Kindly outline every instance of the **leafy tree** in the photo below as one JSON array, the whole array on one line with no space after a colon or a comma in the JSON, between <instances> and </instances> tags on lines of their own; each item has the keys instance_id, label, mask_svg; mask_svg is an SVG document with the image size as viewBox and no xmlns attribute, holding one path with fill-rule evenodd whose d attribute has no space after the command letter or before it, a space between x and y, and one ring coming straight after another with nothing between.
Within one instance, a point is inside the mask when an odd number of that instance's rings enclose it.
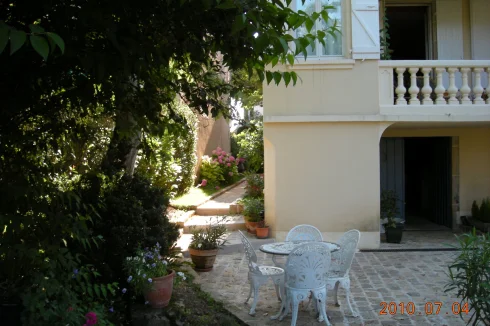
<instances>
[{"instance_id":1,"label":"leafy tree","mask_svg":"<svg viewBox=\"0 0 490 326\"><path fill-rule=\"evenodd\" d=\"M293 63L297 54L307 55L306 48L318 38L322 41L329 30L310 33L316 19L327 18L327 9L317 13L294 12L288 6L291 0L195 0L99 1L29 0L0 3L0 46L0 84L2 103L0 114L0 226L3 230L0 251L0 282L6 281L20 297L33 309L27 319L35 317L35 309L45 309L44 320L50 321L61 313L57 309L48 309L59 292L65 290L80 298L86 298L86 287L78 292L71 289L65 277L73 266L105 261L91 257L90 247L105 246L98 252L110 255L114 241L105 232L117 222L122 239L131 228L163 225L170 230L165 240L170 243L175 234L163 214L166 199L164 190L138 178L131 181L138 151L144 148L146 137L163 137L170 132L177 135L187 131L188 121L175 105L177 96L198 113L231 116L224 94L232 94L235 88L222 77L224 67L235 71L244 67L249 75L255 73L260 81L295 84L298 78L295 72L272 71L277 64ZM111 203L123 203L129 193L134 216L113 216L106 208ZM300 37L291 36L288 31L305 25L307 33ZM141 243L161 236L143 232ZM114 279L104 281L123 281L115 272ZM45 294L42 288L57 289ZM99 236L102 232L106 236L103 243ZM156 193L154 202L147 198ZM107 269L101 262L96 268ZM110 275L119 262L114 262ZM126 244L125 253L132 249Z\"/></svg>"}]
</instances>

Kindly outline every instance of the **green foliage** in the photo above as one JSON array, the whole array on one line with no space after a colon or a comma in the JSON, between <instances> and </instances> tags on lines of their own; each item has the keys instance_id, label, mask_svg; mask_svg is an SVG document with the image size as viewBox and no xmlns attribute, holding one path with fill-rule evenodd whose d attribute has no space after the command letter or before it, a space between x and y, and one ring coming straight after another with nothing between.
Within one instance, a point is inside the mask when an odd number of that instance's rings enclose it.
<instances>
[{"instance_id":1,"label":"green foliage","mask_svg":"<svg viewBox=\"0 0 490 326\"><path fill-rule=\"evenodd\" d=\"M199 228L193 227L191 231L192 235L191 242L189 245L189 248L200 250L208 250L217 249L226 243L226 238L227 230L224 224L228 218L225 216L222 217L216 217L215 221L210 220L207 225L203 228Z\"/></svg>"},{"instance_id":2,"label":"green foliage","mask_svg":"<svg viewBox=\"0 0 490 326\"><path fill-rule=\"evenodd\" d=\"M391 60L391 54L393 51L389 49L390 45L389 40L390 40L389 29L390 24L389 26L388 18L386 14L386 7L385 7L382 21L382 27L380 30L380 36L381 56L381 60Z\"/></svg>"},{"instance_id":3,"label":"green foliage","mask_svg":"<svg viewBox=\"0 0 490 326\"><path fill-rule=\"evenodd\" d=\"M65 46L63 39L55 33L51 32L45 32L41 26L33 24L29 24L30 33L26 33L25 31L17 30L16 28L9 26L2 20L0 20L0 54L3 52L7 45L10 39L10 56L16 52L26 43L30 43L33 49L46 61L50 52L52 52L58 47L64 54Z\"/></svg>"},{"instance_id":4,"label":"green foliage","mask_svg":"<svg viewBox=\"0 0 490 326\"><path fill-rule=\"evenodd\" d=\"M264 159L264 148L263 129L263 125L262 118L258 120L254 120L250 122L250 127L242 132L236 136L237 142L239 145L239 158L243 158L247 161L245 161L247 169L252 172L259 172L263 171Z\"/></svg>"},{"instance_id":5,"label":"green foliage","mask_svg":"<svg viewBox=\"0 0 490 326\"><path fill-rule=\"evenodd\" d=\"M204 186L213 187L218 186L225 181L221 168L218 162L213 161L209 156L203 156L201 163L200 174L201 180L206 180L206 183L200 183Z\"/></svg>"},{"instance_id":6,"label":"green foliage","mask_svg":"<svg viewBox=\"0 0 490 326\"><path fill-rule=\"evenodd\" d=\"M210 157L206 155L202 157L200 173L201 180L201 186L214 187L224 186L229 185L238 180L239 176L237 166L238 162L235 157L224 151L219 147L217 149L212 151L212 156Z\"/></svg>"},{"instance_id":7,"label":"green foliage","mask_svg":"<svg viewBox=\"0 0 490 326\"><path fill-rule=\"evenodd\" d=\"M144 292L150 289L154 278L162 277L171 273L173 267L172 263L173 259L172 260L167 257L161 256L160 252L161 247L157 241L155 246L145 248L144 250L140 249L136 250L135 256L131 257L127 257L124 266L124 268L128 276L127 281L137 294L144 294ZM180 272L179 277L174 279L174 284L178 283L181 279L185 279L184 273Z\"/></svg>"},{"instance_id":8,"label":"green foliage","mask_svg":"<svg viewBox=\"0 0 490 326\"><path fill-rule=\"evenodd\" d=\"M386 228L396 228L396 224L395 219L399 212L397 205L399 199L395 191L391 190L386 190L381 193L381 202L380 207L381 215L381 219L385 219L387 220L385 224L382 225Z\"/></svg>"},{"instance_id":9,"label":"green foliage","mask_svg":"<svg viewBox=\"0 0 490 326\"><path fill-rule=\"evenodd\" d=\"M458 237L461 252L454 262L449 267L449 273L450 281L446 286L446 292L457 290L457 295L461 302L460 304L462 308L466 302L469 307L471 316L467 324L478 325L490 321L490 234L478 236L475 230L470 234L465 234Z\"/></svg>"},{"instance_id":10,"label":"green foliage","mask_svg":"<svg viewBox=\"0 0 490 326\"><path fill-rule=\"evenodd\" d=\"M472 204L471 210L472 218L479 219L480 217L480 209L475 199Z\"/></svg>"},{"instance_id":11,"label":"green foliage","mask_svg":"<svg viewBox=\"0 0 490 326\"><path fill-rule=\"evenodd\" d=\"M246 196L249 197L259 198L264 196L263 189L264 191L264 180L263 175L261 175L253 173L247 173L245 176L247 185L245 186Z\"/></svg>"},{"instance_id":12,"label":"green foliage","mask_svg":"<svg viewBox=\"0 0 490 326\"><path fill-rule=\"evenodd\" d=\"M177 226L169 221L165 213L168 200L163 189L151 185L151 181L144 177L136 175L131 178L126 175L121 177L107 178L103 180L102 191L97 196L101 201L101 219L95 224L95 230L105 237L105 244L91 257L105 268L100 272L106 277L122 282L127 279L123 271L123 265L127 257L134 257L139 246L144 247L151 246L158 242L161 247L160 251L163 256L169 256L172 248L179 235ZM92 183L100 181L96 178Z\"/></svg>"},{"instance_id":13,"label":"green foliage","mask_svg":"<svg viewBox=\"0 0 490 326\"><path fill-rule=\"evenodd\" d=\"M262 213L264 210L264 199L262 198L247 197L240 200L243 205L243 214L248 221L253 222L258 222L262 220Z\"/></svg>"},{"instance_id":14,"label":"green foliage","mask_svg":"<svg viewBox=\"0 0 490 326\"><path fill-rule=\"evenodd\" d=\"M178 125L170 125L163 133L163 135L145 135L143 147L138 154L136 172L150 178L153 184L167 191L167 196L171 198L182 195L187 192L194 183L195 173L194 169L197 162L195 151L197 140L197 118L194 112L186 105L181 103L176 105L175 111L182 119L182 123Z\"/></svg>"},{"instance_id":15,"label":"green foliage","mask_svg":"<svg viewBox=\"0 0 490 326\"><path fill-rule=\"evenodd\" d=\"M478 217L476 218L483 222L488 223L490 223L490 199L486 198L487 199L483 198L481 203Z\"/></svg>"},{"instance_id":16,"label":"green foliage","mask_svg":"<svg viewBox=\"0 0 490 326\"><path fill-rule=\"evenodd\" d=\"M230 94L235 100L240 101L242 107L246 110L253 110L254 107L262 105L263 96L262 83L256 72L249 76L247 70L242 68L231 72L231 83L233 87L232 93Z\"/></svg>"}]
</instances>

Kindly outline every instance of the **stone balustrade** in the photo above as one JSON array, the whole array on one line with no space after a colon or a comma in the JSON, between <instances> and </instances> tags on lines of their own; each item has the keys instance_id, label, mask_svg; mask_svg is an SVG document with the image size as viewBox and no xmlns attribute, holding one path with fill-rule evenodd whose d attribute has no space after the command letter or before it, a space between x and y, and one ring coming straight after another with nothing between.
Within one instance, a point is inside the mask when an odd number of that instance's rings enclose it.
<instances>
[{"instance_id":1,"label":"stone balustrade","mask_svg":"<svg viewBox=\"0 0 490 326\"><path fill-rule=\"evenodd\" d=\"M490 104L490 60L402 60L398 61L379 61L380 104L400 107L405 106L444 106L451 105L458 106L469 105L474 106Z\"/></svg>"}]
</instances>

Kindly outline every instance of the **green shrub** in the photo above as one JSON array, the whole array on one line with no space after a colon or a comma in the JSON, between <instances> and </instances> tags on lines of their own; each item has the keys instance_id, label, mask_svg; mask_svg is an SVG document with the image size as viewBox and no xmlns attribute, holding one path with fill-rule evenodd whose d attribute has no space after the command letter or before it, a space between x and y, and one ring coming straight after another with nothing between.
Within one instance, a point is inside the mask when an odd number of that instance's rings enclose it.
<instances>
[{"instance_id":1,"label":"green shrub","mask_svg":"<svg viewBox=\"0 0 490 326\"><path fill-rule=\"evenodd\" d=\"M175 243L179 235L177 226L169 221L166 215L166 206L168 202L164 190L151 184L149 179L136 174L132 177L123 176L106 183L101 194L102 201L101 218L95 226L97 232L103 235L105 240L104 246L100 248L93 257L100 265L103 276L121 282L125 282L126 278L123 268L126 258L135 256L139 247L153 246L158 242L161 247L160 252L162 256L170 256L170 250Z\"/></svg>"},{"instance_id":2,"label":"green shrub","mask_svg":"<svg viewBox=\"0 0 490 326\"><path fill-rule=\"evenodd\" d=\"M458 237L461 252L454 262L449 267L449 273L450 281L446 286L445 292L456 290L458 298L462 301L460 304L461 308L467 307L469 309L471 316L467 324L477 325L480 323L484 324L490 322L490 234L478 236L475 230L470 234L465 234Z\"/></svg>"},{"instance_id":3,"label":"green shrub","mask_svg":"<svg viewBox=\"0 0 490 326\"><path fill-rule=\"evenodd\" d=\"M475 199L472 204L471 210L472 218L477 219L481 218L480 217L480 209Z\"/></svg>"},{"instance_id":4,"label":"green shrub","mask_svg":"<svg viewBox=\"0 0 490 326\"><path fill-rule=\"evenodd\" d=\"M233 155L227 153L219 147L217 149L212 151L212 156L210 157L206 155L202 157L200 174L201 180L201 185L210 187L223 186L229 185L237 181L240 177L237 166L238 162Z\"/></svg>"},{"instance_id":5,"label":"green shrub","mask_svg":"<svg viewBox=\"0 0 490 326\"><path fill-rule=\"evenodd\" d=\"M245 159L246 169L252 172L262 172L264 163L264 149L263 128L263 124L262 120L254 120L250 122L250 127L237 135L236 137L239 145L239 152L238 156Z\"/></svg>"},{"instance_id":6,"label":"green shrub","mask_svg":"<svg viewBox=\"0 0 490 326\"><path fill-rule=\"evenodd\" d=\"M243 204L243 214L247 219L248 221L253 222L258 222L262 220L262 213L264 210L264 205L263 198L258 198L249 197L241 199L241 203Z\"/></svg>"},{"instance_id":7,"label":"green shrub","mask_svg":"<svg viewBox=\"0 0 490 326\"><path fill-rule=\"evenodd\" d=\"M195 173L195 166L197 162L195 151L197 140L197 119L193 111L186 105L181 104L176 106L175 113L181 116L185 123L178 125L173 124L173 128L167 128L161 136L145 136L143 144L143 149L139 151L137 162L136 172L151 179L153 184L165 190L167 197L172 198L184 194L194 185Z\"/></svg>"},{"instance_id":8,"label":"green shrub","mask_svg":"<svg viewBox=\"0 0 490 326\"><path fill-rule=\"evenodd\" d=\"M245 195L248 197L263 197L264 195L263 191L264 189L264 181L263 176L258 174L252 173L247 173L245 177L246 178Z\"/></svg>"},{"instance_id":9,"label":"green shrub","mask_svg":"<svg viewBox=\"0 0 490 326\"><path fill-rule=\"evenodd\" d=\"M223 176L222 170L218 162L214 161L208 156L204 156L202 159L201 164L200 174L201 180L207 180L200 183L204 186L213 187L218 186L226 181Z\"/></svg>"},{"instance_id":10,"label":"green shrub","mask_svg":"<svg viewBox=\"0 0 490 326\"><path fill-rule=\"evenodd\" d=\"M483 199L481 204L480 207L479 213L477 218L481 221L486 223L490 223L490 201L487 197L486 199Z\"/></svg>"}]
</instances>

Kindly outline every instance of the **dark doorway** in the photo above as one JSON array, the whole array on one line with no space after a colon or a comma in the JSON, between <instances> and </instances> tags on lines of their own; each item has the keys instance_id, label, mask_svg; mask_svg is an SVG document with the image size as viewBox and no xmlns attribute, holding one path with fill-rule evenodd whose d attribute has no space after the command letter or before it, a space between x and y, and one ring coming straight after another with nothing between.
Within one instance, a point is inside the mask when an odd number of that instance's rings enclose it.
<instances>
[{"instance_id":1,"label":"dark doorway","mask_svg":"<svg viewBox=\"0 0 490 326\"><path fill-rule=\"evenodd\" d=\"M390 40L389 39L392 60L423 60L430 59L428 53L429 35L428 30L429 26L428 21L428 6L386 6L386 15L388 19Z\"/></svg>"},{"instance_id":2,"label":"dark doorway","mask_svg":"<svg viewBox=\"0 0 490 326\"><path fill-rule=\"evenodd\" d=\"M406 226L409 228L424 228L434 224L450 228L452 227L451 176L451 137L414 137L405 139L405 210Z\"/></svg>"}]
</instances>

